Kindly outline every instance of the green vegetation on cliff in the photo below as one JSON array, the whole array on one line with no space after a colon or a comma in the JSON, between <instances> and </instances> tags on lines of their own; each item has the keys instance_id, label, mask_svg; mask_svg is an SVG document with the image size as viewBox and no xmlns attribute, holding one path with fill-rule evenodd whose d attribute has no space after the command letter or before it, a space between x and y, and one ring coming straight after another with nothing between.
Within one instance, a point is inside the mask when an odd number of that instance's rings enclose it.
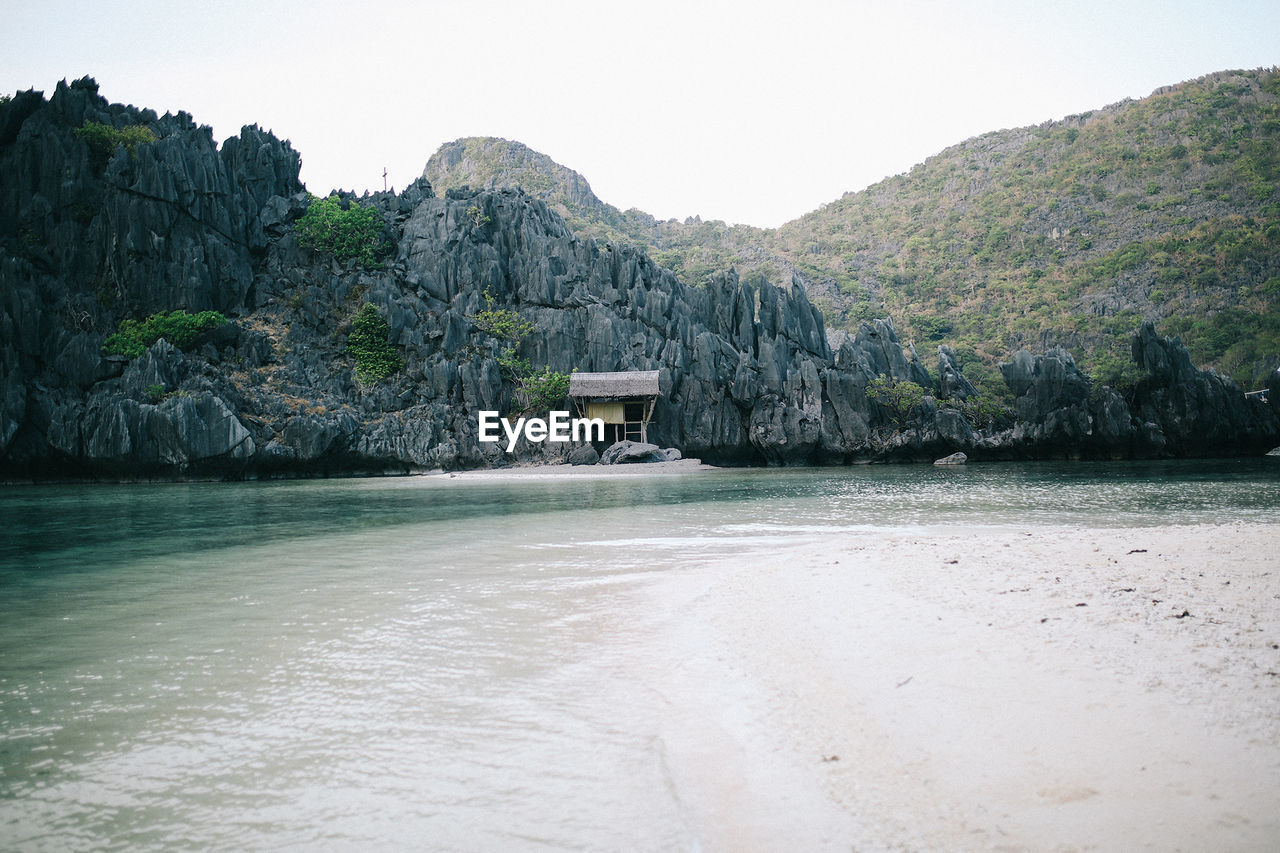
<instances>
[{"instance_id":1,"label":"green vegetation on cliff","mask_svg":"<svg viewBox=\"0 0 1280 853\"><path fill-rule=\"evenodd\" d=\"M547 411L565 399L569 388L570 375L552 370L549 365L544 365L541 371L535 371L528 359L518 356L518 349L525 338L535 331L535 325L511 309L497 307L497 301L487 289L483 294L486 307L469 318L479 330L496 339L502 347L495 357L504 378L513 384L515 398L521 408L518 414Z\"/></svg>"},{"instance_id":2,"label":"green vegetation on cliff","mask_svg":"<svg viewBox=\"0 0 1280 853\"><path fill-rule=\"evenodd\" d=\"M867 397L888 410L899 429L904 428L912 412L923 403L927 392L917 383L904 380L895 380L882 374L867 384Z\"/></svg>"},{"instance_id":3,"label":"green vegetation on cliff","mask_svg":"<svg viewBox=\"0 0 1280 853\"><path fill-rule=\"evenodd\" d=\"M107 337L102 346L102 354L135 358L140 356L153 344L162 338L181 350L189 350L207 334L227 323L227 318L217 311L205 311L191 314L183 310L157 312L141 320L126 318L120 321L118 331Z\"/></svg>"},{"instance_id":4,"label":"green vegetation on cliff","mask_svg":"<svg viewBox=\"0 0 1280 853\"><path fill-rule=\"evenodd\" d=\"M313 198L306 212L297 222L298 240L303 247L330 254L339 261L355 260L367 267L376 267L392 248L384 233L385 229L381 214L373 207L353 202L345 203L334 194L324 199Z\"/></svg>"},{"instance_id":5,"label":"green vegetation on cliff","mask_svg":"<svg viewBox=\"0 0 1280 853\"><path fill-rule=\"evenodd\" d=\"M497 307L496 299L488 289L483 294L486 307L471 317L477 328L489 335L515 346L534 330L534 324L526 320L513 310Z\"/></svg>"},{"instance_id":6,"label":"green vegetation on cliff","mask_svg":"<svg viewBox=\"0 0 1280 853\"><path fill-rule=\"evenodd\" d=\"M76 136L87 144L94 160L100 165L106 163L118 146L123 146L130 155L134 154L138 144L154 142L157 138L155 132L147 126L138 124L130 125L118 129L110 125L92 120L88 120L75 131Z\"/></svg>"},{"instance_id":7,"label":"green vegetation on cliff","mask_svg":"<svg viewBox=\"0 0 1280 853\"><path fill-rule=\"evenodd\" d=\"M399 371L403 366L403 360L389 342L390 331L388 323L373 303L365 303L354 318L345 349L355 359L357 376L363 383L375 383L386 379Z\"/></svg>"}]
</instances>

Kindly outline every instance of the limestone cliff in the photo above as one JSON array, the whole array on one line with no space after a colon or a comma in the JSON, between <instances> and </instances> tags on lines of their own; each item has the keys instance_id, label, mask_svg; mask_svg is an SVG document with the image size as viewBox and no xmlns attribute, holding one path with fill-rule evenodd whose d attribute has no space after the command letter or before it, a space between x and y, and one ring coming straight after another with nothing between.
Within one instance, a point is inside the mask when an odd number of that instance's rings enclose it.
<instances>
[{"instance_id":1,"label":"limestone cliff","mask_svg":"<svg viewBox=\"0 0 1280 853\"><path fill-rule=\"evenodd\" d=\"M977 458L1238 453L1262 451L1280 440L1277 412L1216 375L1196 372L1178 345L1143 330L1134 353L1148 377L1130 397L1088 385L1065 353L1019 355L1005 373L1019 398L1017 418L976 419L957 402L975 394L943 347L936 382L912 348L901 345L889 320L876 320L831 340L798 281L744 283L728 269L693 287L638 249L575 235L547 203L517 190L434 192L427 181L359 200L379 211L393 252L380 269L339 262L299 246L296 223L310 202L298 181L299 158L289 145L251 126L219 146L185 114L163 116L106 102L88 79L61 85L51 98L23 92L0 109L0 478L326 475L485 466L562 459L568 445L521 443L514 454L476 439L480 409L510 410L513 390L499 368L500 345L473 322L487 294L534 325L518 354L557 371L660 370L662 392L650 439L707 461L740 464L834 464L877 459L930 459L960 449ZM102 343L122 318L173 308L220 310L233 322L189 353L160 340L135 360L101 355ZM361 384L344 349L352 318L366 300L379 307L406 367L384 382ZM903 424L866 395L868 384L881 375L920 385L930 393ZM116 127L146 126L155 139L98 158L76 131L90 120Z\"/></svg>"}]
</instances>

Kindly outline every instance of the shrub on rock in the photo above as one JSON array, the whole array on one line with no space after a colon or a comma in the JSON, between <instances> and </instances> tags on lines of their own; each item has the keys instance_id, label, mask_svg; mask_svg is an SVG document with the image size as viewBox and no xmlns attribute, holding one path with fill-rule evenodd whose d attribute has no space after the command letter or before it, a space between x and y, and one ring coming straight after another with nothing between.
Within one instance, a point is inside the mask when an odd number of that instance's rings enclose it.
<instances>
[{"instance_id":1,"label":"shrub on rock","mask_svg":"<svg viewBox=\"0 0 1280 853\"><path fill-rule=\"evenodd\" d=\"M367 267L377 267L392 247L384 235L385 226L380 213L374 208L351 202L345 206L335 194L323 199L313 199L306 212L297 222L298 240L303 247L327 253L340 261L355 259Z\"/></svg>"},{"instance_id":2,"label":"shrub on rock","mask_svg":"<svg viewBox=\"0 0 1280 853\"><path fill-rule=\"evenodd\" d=\"M107 337L102 347L102 354L136 358L159 339L163 338L176 347L185 351L190 349L206 335L226 324L228 319L217 311L207 311L191 314L182 309L168 312L161 311L142 320L128 319L121 320L118 331Z\"/></svg>"},{"instance_id":3,"label":"shrub on rock","mask_svg":"<svg viewBox=\"0 0 1280 853\"><path fill-rule=\"evenodd\" d=\"M403 367L403 361L389 342L390 330L388 324L374 304L366 302L355 317L345 350L355 358L357 377L363 382L369 383L383 380L397 372Z\"/></svg>"}]
</instances>

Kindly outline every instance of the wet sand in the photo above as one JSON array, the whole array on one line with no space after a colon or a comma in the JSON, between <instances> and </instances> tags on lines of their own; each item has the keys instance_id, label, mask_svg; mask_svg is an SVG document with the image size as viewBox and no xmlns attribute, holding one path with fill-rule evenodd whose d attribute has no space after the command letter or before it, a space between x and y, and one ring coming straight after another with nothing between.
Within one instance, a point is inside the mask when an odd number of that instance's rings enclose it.
<instances>
[{"instance_id":1,"label":"wet sand","mask_svg":"<svg viewBox=\"0 0 1280 853\"><path fill-rule=\"evenodd\" d=\"M699 459L683 459L670 462L644 463L609 465L577 465L561 464L515 466L506 468L477 469L445 473L438 473L430 475L468 482L493 482L621 477L639 477L686 474L722 470L714 466L703 464Z\"/></svg>"},{"instance_id":2,"label":"wet sand","mask_svg":"<svg viewBox=\"0 0 1280 853\"><path fill-rule=\"evenodd\" d=\"M854 535L741 558L664 580L655 592L671 610L655 641L655 667L644 676L666 707L660 745L674 792L705 851L789 850L1280 850L1280 524L1119 529L1008 528Z\"/></svg>"}]
</instances>

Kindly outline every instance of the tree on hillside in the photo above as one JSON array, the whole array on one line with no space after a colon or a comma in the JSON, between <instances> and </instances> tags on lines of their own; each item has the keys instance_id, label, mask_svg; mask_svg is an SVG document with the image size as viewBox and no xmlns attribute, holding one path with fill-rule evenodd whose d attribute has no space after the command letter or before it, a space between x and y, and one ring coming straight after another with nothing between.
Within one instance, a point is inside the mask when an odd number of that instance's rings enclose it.
<instances>
[{"instance_id":1,"label":"tree on hillside","mask_svg":"<svg viewBox=\"0 0 1280 853\"><path fill-rule=\"evenodd\" d=\"M923 387L916 383L908 380L898 380L881 375L867 384L867 396L889 413L896 426L900 429L905 428L912 413L922 404L927 393Z\"/></svg>"}]
</instances>

